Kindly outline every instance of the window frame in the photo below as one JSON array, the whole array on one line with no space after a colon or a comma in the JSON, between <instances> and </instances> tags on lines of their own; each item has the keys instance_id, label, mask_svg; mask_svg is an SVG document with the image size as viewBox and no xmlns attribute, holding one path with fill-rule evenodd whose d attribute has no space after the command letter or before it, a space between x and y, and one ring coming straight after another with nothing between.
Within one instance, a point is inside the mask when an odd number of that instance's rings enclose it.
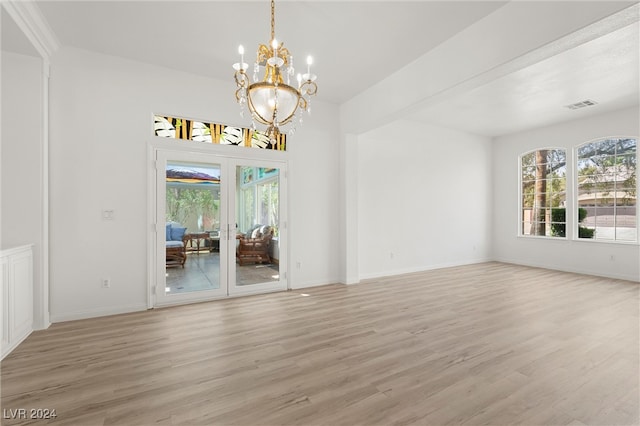
<instances>
[{"instance_id":1,"label":"window frame","mask_svg":"<svg viewBox=\"0 0 640 426\"><path fill-rule=\"evenodd\" d=\"M570 182L569 177L570 173L569 168L569 154L570 150L564 147L556 146L549 146L545 147L538 147L522 153L518 154L518 222L517 220L518 231L517 236L522 238L545 239L564 241L569 239L568 232L570 228L567 225L571 222L567 219L571 213L570 208L569 186ZM565 227L565 231L564 236L540 235L524 234L524 225L525 221L523 216L524 210L524 190L523 186L524 182L523 175L523 158L530 154L534 154L539 151L563 151L565 159L564 183L565 187L564 189ZM555 207L548 206L549 211ZM549 221L549 224L554 223Z\"/></svg>"}]
</instances>

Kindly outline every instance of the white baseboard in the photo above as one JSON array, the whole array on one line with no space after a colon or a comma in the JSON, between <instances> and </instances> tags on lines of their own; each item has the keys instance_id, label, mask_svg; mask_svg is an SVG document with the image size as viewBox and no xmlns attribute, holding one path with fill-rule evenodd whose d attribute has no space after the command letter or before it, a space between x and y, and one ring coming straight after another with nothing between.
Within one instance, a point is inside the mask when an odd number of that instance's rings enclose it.
<instances>
[{"instance_id":1,"label":"white baseboard","mask_svg":"<svg viewBox=\"0 0 640 426\"><path fill-rule=\"evenodd\" d=\"M635 282L640 282L640 278L637 276L632 276L624 274L615 274L603 273L600 271L595 271L584 269L580 269L565 267L558 267L554 265L544 264L539 264L535 262L529 262L506 258L496 258L494 261L503 263L526 266L544 269L587 275L602 277L607 278L625 280Z\"/></svg>"},{"instance_id":2,"label":"white baseboard","mask_svg":"<svg viewBox=\"0 0 640 426\"><path fill-rule=\"evenodd\" d=\"M34 327L33 325L34 330L44 330L50 327L51 324L52 323L47 321L46 323L42 324L35 324L34 322Z\"/></svg>"},{"instance_id":3,"label":"white baseboard","mask_svg":"<svg viewBox=\"0 0 640 426\"><path fill-rule=\"evenodd\" d=\"M340 280L336 279L334 280L320 280L301 282L291 283L290 287L292 291L293 290L319 286L335 284L340 283Z\"/></svg>"},{"instance_id":4,"label":"white baseboard","mask_svg":"<svg viewBox=\"0 0 640 426\"><path fill-rule=\"evenodd\" d=\"M3 349L2 353L2 357L0 359L3 359L8 355L24 341L31 334L33 330L32 329L28 329L27 331L23 333L24 334L20 336L11 342L11 344Z\"/></svg>"},{"instance_id":5,"label":"white baseboard","mask_svg":"<svg viewBox=\"0 0 640 426\"><path fill-rule=\"evenodd\" d=\"M483 258L479 259L475 259L457 262L451 262L429 265L423 265L416 267L398 269L375 273L361 275L359 280L364 280L380 278L406 274L422 272L439 269L469 265L490 262L493 260L489 258Z\"/></svg>"},{"instance_id":6,"label":"white baseboard","mask_svg":"<svg viewBox=\"0 0 640 426\"><path fill-rule=\"evenodd\" d=\"M143 303L138 304L114 307L93 309L89 310L63 313L52 313L50 318L52 323L63 322L84 319L107 316L127 313L138 312L147 310L147 305Z\"/></svg>"},{"instance_id":7,"label":"white baseboard","mask_svg":"<svg viewBox=\"0 0 640 426\"><path fill-rule=\"evenodd\" d=\"M349 285L361 283L359 277L355 276L353 277L347 277L346 280L342 281L341 279L340 283L343 284Z\"/></svg>"}]
</instances>

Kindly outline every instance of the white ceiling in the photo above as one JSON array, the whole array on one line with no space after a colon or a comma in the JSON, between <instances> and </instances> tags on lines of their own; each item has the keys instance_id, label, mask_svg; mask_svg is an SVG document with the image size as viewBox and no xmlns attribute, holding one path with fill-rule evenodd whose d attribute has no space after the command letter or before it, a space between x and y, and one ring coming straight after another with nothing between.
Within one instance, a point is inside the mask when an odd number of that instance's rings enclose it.
<instances>
[{"instance_id":1,"label":"white ceiling","mask_svg":"<svg viewBox=\"0 0 640 426\"><path fill-rule=\"evenodd\" d=\"M284 43L294 57L294 64L304 68L308 54L314 57L313 72L318 75L319 99L336 103L344 102L501 6L504 2L491 1L455 2L373 2L277 1L275 10L276 38ZM247 53L245 61L252 62L259 44L268 44L270 37L270 1L42 1L38 3L46 19L62 44L178 69L230 81L233 77L232 63L239 62L238 47L242 43Z\"/></svg>"},{"instance_id":2,"label":"white ceiling","mask_svg":"<svg viewBox=\"0 0 640 426\"><path fill-rule=\"evenodd\" d=\"M640 73L639 26L637 22L630 25L492 81L484 85L456 96L451 97L408 116L409 119L460 129L476 134L490 136L502 135L549 124L567 121L638 105L640 89ZM591 99L597 102L596 106L573 110L565 106Z\"/></svg>"},{"instance_id":3,"label":"white ceiling","mask_svg":"<svg viewBox=\"0 0 640 426\"><path fill-rule=\"evenodd\" d=\"M320 0L309 1L279 0L276 4L276 37L288 47L298 68L304 67L304 58L310 54L314 56L313 72L318 75L318 100L341 104L431 51L468 27L504 6L505 1L342 1ZM462 92L458 91L410 111L405 118L490 136L501 135L639 104L639 44L638 19L633 23L525 67L521 67ZM254 1L49 1L36 2L60 44L127 58L224 80L233 80L231 64L238 61L237 46L245 45L247 63L253 60L253 50L261 43L267 43L270 37L268 0ZM2 49L29 54L28 44L4 13L2 20ZM571 111L563 106L590 98L599 103L594 107ZM406 84L420 84L419 76ZM619 11L632 3L620 3ZM579 11L581 2L575 1L575 10Z\"/></svg>"}]
</instances>

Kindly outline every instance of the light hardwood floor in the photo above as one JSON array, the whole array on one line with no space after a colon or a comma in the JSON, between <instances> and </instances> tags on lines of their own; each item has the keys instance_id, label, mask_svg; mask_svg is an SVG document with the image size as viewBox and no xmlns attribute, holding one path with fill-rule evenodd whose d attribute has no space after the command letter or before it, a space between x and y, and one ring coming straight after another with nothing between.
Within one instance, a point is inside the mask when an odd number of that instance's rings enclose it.
<instances>
[{"instance_id":1,"label":"light hardwood floor","mask_svg":"<svg viewBox=\"0 0 640 426\"><path fill-rule=\"evenodd\" d=\"M367 281L353 286L332 285L303 290L226 300L110 317L55 324L45 331L35 332L2 363L2 409L55 408L57 424L84 425L104 424L139 425L168 424L242 425L387 425L426 424L626 425L639 423L639 285L635 283L496 263L487 263ZM21 424L29 422L4 419L3 424Z\"/></svg>"}]
</instances>

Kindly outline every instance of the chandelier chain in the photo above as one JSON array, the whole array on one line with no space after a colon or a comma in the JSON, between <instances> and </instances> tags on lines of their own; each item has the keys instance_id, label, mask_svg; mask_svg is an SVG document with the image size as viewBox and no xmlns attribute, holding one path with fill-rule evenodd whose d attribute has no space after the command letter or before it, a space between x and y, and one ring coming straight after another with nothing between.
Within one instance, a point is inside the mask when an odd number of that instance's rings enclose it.
<instances>
[{"instance_id":1,"label":"chandelier chain","mask_svg":"<svg viewBox=\"0 0 640 426\"><path fill-rule=\"evenodd\" d=\"M275 38L275 0L271 0L271 40L272 42Z\"/></svg>"}]
</instances>

